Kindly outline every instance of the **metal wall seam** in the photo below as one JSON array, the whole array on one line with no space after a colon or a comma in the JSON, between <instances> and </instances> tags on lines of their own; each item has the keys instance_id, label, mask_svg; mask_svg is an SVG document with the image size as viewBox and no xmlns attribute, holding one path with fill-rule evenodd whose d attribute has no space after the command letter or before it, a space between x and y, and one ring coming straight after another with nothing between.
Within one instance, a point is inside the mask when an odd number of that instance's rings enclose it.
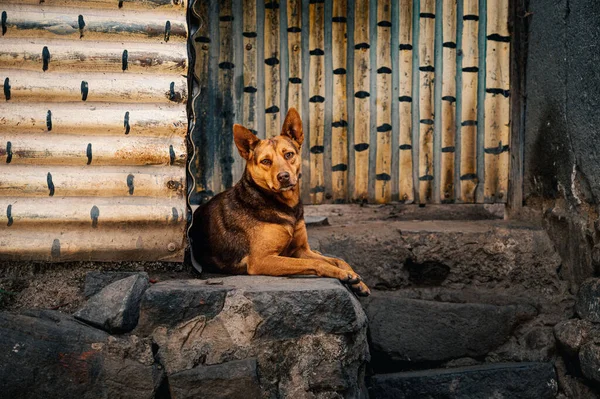
<instances>
[{"instance_id":1,"label":"metal wall seam","mask_svg":"<svg viewBox=\"0 0 600 399\"><path fill-rule=\"evenodd\" d=\"M186 221L185 183L188 83L186 1L157 0L116 2L105 0L80 1L48 0L44 2L16 1L0 5L5 29L1 38L0 75L4 83L4 101L0 106L0 260L74 261L81 260L108 261L182 261L185 247L184 232Z\"/></svg>"}]
</instances>

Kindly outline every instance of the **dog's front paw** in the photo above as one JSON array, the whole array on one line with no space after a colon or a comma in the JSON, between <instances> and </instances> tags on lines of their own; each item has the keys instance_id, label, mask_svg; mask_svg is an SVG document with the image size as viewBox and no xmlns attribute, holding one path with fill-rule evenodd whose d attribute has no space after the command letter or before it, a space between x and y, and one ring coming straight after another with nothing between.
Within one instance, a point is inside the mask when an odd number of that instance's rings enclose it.
<instances>
[{"instance_id":1,"label":"dog's front paw","mask_svg":"<svg viewBox=\"0 0 600 399\"><path fill-rule=\"evenodd\" d=\"M362 281L359 275L353 272L347 272L345 277L340 278L340 282L347 284L357 284Z\"/></svg>"},{"instance_id":2,"label":"dog's front paw","mask_svg":"<svg viewBox=\"0 0 600 399\"><path fill-rule=\"evenodd\" d=\"M354 284L350 286L351 289L356 295L364 297L369 296L371 292L367 285L363 282L361 281L360 283Z\"/></svg>"}]
</instances>

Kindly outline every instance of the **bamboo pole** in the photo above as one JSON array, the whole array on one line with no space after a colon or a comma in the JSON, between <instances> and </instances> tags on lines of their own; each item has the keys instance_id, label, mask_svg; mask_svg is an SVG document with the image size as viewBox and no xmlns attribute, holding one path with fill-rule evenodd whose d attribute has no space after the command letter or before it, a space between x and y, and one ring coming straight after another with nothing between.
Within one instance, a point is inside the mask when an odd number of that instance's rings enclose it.
<instances>
[{"instance_id":1,"label":"bamboo pole","mask_svg":"<svg viewBox=\"0 0 600 399\"><path fill-rule=\"evenodd\" d=\"M265 0L265 7L264 35L265 77L265 88L266 138L270 138L280 134L280 70L279 29L279 4L277 1Z\"/></svg>"},{"instance_id":2,"label":"bamboo pole","mask_svg":"<svg viewBox=\"0 0 600 399\"><path fill-rule=\"evenodd\" d=\"M309 12L310 36L309 40L310 58L309 104L310 120L310 183L311 203L317 204L322 203L325 189L324 184L323 155L325 150L323 146L324 126L325 79L324 62L324 7L323 3L311 3L309 6Z\"/></svg>"},{"instance_id":3,"label":"bamboo pole","mask_svg":"<svg viewBox=\"0 0 600 399\"><path fill-rule=\"evenodd\" d=\"M413 167L412 148L412 62L413 55L412 40L412 14L413 4L412 0L400 0L399 35L399 64L400 68L399 87L399 177L399 200L409 203L414 201Z\"/></svg>"}]
</instances>

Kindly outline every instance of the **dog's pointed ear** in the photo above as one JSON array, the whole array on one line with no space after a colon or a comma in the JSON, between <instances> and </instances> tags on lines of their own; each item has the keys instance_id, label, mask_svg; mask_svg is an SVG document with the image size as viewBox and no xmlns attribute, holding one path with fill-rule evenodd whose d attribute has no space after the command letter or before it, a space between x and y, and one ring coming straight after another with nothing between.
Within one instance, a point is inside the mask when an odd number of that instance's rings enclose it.
<instances>
[{"instance_id":1,"label":"dog's pointed ear","mask_svg":"<svg viewBox=\"0 0 600 399\"><path fill-rule=\"evenodd\" d=\"M286 136L297 142L300 147L303 142L304 138L301 118L298 112L295 108L290 108L287 114L282 128L281 135Z\"/></svg>"},{"instance_id":2,"label":"dog's pointed ear","mask_svg":"<svg viewBox=\"0 0 600 399\"><path fill-rule=\"evenodd\" d=\"M238 124L234 124L233 128L234 136L234 141L242 158L248 160L251 152L256 146L260 140L256 135L255 135L248 129Z\"/></svg>"}]
</instances>

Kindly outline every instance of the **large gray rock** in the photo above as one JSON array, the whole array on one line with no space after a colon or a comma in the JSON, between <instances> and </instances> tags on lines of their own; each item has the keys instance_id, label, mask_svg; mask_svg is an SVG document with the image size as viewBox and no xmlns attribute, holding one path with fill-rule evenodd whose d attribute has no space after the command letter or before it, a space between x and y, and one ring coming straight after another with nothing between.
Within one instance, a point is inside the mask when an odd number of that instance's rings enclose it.
<instances>
[{"instance_id":1,"label":"large gray rock","mask_svg":"<svg viewBox=\"0 0 600 399\"><path fill-rule=\"evenodd\" d=\"M173 374L169 378L170 393L172 399L219 398L238 399L255 398L259 398L261 394L257 373L256 359L244 359L246 360L233 361L215 365L207 366L198 366L192 369Z\"/></svg>"},{"instance_id":2,"label":"large gray rock","mask_svg":"<svg viewBox=\"0 0 600 399\"><path fill-rule=\"evenodd\" d=\"M479 288L499 288L539 295L552 298L561 293L565 284L559 280L557 272L561 262L546 232L541 228L502 221L406 221L378 220L358 222L346 220L346 224L311 228L309 234L311 246L323 253L339 256L349 262L371 288L392 289L420 286L440 286L460 289L466 285Z\"/></svg>"},{"instance_id":3,"label":"large gray rock","mask_svg":"<svg viewBox=\"0 0 600 399\"><path fill-rule=\"evenodd\" d=\"M149 284L147 275L139 274L135 274L110 284L105 287L99 292L90 298L79 311L74 314L75 318L112 333L122 333L130 331L137 326L140 309L140 302L145 291Z\"/></svg>"},{"instance_id":4,"label":"large gray rock","mask_svg":"<svg viewBox=\"0 0 600 399\"><path fill-rule=\"evenodd\" d=\"M182 322L201 316L210 319L214 317L222 311L226 294L231 289L221 286L207 285L205 280L172 280L154 284L146 291L141 303L140 319L136 334L143 335L150 334L157 326L173 327Z\"/></svg>"},{"instance_id":5,"label":"large gray rock","mask_svg":"<svg viewBox=\"0 0 600 399\"><path fill-rule=\"evenodd\" d=\"M0 365L0 396L13 399L24 398L82 398L86 399L115 398L152 399L162 376L162 371L155 365L150 340L141 340L136 337L115 338L102 331L76 321L71 317L55 311L31 311L25 314L13 314L0 312Z\"/></svg>"},{"instance_id":6,"label":"large gray rock","mask_svg":"<svg viewBox=\"0 0 600 399\"><path fill-rule=\"evenodd\" d=\"M591 338L590 335L594 335L600 340L600 328L596 327L589 321L576 319L569 319L554 326L554 334L556 339L560 344L562 349L564 349L569 355L576 355L579 351L581 346Z\"/></svg>"},{"instance_id":7,"label":"large gray rock","mask_svg":"<svg viewBox=\"0 0 600 399\"><path fill-rule=\"evenodd\" d=\"M596 323L600 323L600 279L596 278L590 278L582 283L579 289L575 308L578 315L582 318Z\"/></svg>"},{"instance_id":8,"label":"large gray rock","mask_svg":"<svg viewBox=\"0 0 600 399\"><path fill-rule=\"evenodd\" d=\"M461 399L487 398L502 399L539 399L554 398L557 392L557 382L554 368L551 363L506 363L502 364L492 364L452 369L441 369L378 375L372 378L369 393L372 398L383 399L399 399L428 398Z\"/></svg>"},{"instance_id":9,"label":"large gray rock","mask_svg":"<svg viewBox=\"0 0 600 399\"><path fill-rule=\"evenodd\" d=\"M319 278L281 278L257 276L224 277L222 286L210 286L199 280L158 283L147 291L142 310L140 329L151 336L158 348L157 356L169 377L200 366L211 366L251 358L257 359L261 388L264 397L311 398L318 391L322 397L360 397L364 393L361 383L369 355L366 337L366 317L356 298L336 280ZM224 298L217 308L197 306L187 313L180 311L180 294L185 291L190 292L193 298ZM171 309L176 318L158 318L160 308L162 313ZM159 296L164 299L157 301L149 299ZM173 320L179 320L178 324L171 326Z\"/></svg>"},{"instance_id":10,"label":"large gray rock","mask_svg":"<svg viewBox=\"0 0 600 399\"><path fill-rule=\"evenodd\" d=\"M364 302L368 318L374 356L389 361L400 362L423 363L440 362L463 357L482 357L505 342L518 323L536 315L535 308L522 305L494 305L475 303L451 303L409 299L387 292L374 292L370 298Z\"/></svg>"},{"instance_id":11,"label":"large gray rock","mask_svg":"<svg viewBox=\"0 0 600 399\"><path fill-rule=\"evenodd\" d=\"M85 274L84 295L88 298L98 293L105 287L117 281L137 274L149 280L148 274L145 272L123 271L125 272L115 271L92 271Z\"/></svg>"},{"instance_id":12,"label":"large gray rock","mask_svg":"<svg viewBox=\"0 0 600 399\"><path fill-rule=\"evenodd\" d=\"M592 380L598 384L600 381L600 343L592 342L587 342L581 346L579 353L579 359L582 372L585 377Z\"/></svg>"}]
</instances>

